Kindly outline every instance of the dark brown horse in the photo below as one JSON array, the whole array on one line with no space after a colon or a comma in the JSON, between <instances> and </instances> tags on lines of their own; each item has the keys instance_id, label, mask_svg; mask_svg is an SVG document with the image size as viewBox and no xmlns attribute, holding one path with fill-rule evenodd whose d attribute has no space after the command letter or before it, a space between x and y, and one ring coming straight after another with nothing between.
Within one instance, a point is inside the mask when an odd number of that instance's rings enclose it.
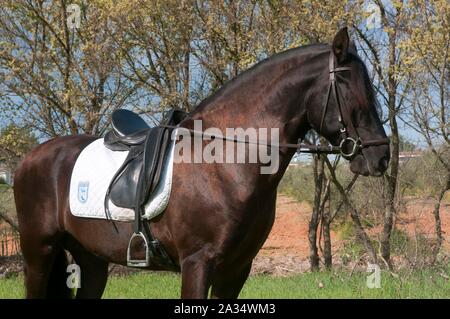
<instances>
[{"instance_id":1,"label":"dark brown horse","mask_svg":"<svg viewBox=\"0 0 450 319\"><path fill-rule=\"evenodd\" d=\"M334 145L338 145L344 137L341 130L345 124L348 135L366 140L385 140L386 135L375 108L376 100L365 66L350 44L347 30L343 29L336 36L332 45L313 45L290 50L265 60L231 81L200 105L180 126L190 127L194 119L203 121L203 128L214 127L224 130L228 127L279 128L280 143L295 143L311 129L318 131ZM186 298L206 298L211 287L211 296L217 298L234 298L238 296L251 268L252 261L268 236L274 220L277 187L296 149L281 147L279 151L280 167L276 173L268 175L260 174L260 164L192 164L184 163L174 164L172 195L166 211L150 224L151 229L180 269L182 278L181 297ZM110 221L74 217L69 210L69 193L70 177L77 155L96 137L83 135L56 138L42 144L29 153L16 172L14 190L20 229L21 245L25 262L25 279L27 298L70 297L70 291L66 285L66 251L70 252L81 269L81 288L77 290L77 298L101 298L106 283L109 263L126 264L127 243L134 229L130 222L115 222L117 230ZM380 176L386 169L389 159L388 143L373 143L361 148L357 155L350 158L350 167L353 172L365 175ZM329 56L337 65L349 72L340 72L335 75L342 106L332 96L324 113L324 101L330 82ZM159 269L153 265L148 269Z\"/></svg>"}]
</instances>

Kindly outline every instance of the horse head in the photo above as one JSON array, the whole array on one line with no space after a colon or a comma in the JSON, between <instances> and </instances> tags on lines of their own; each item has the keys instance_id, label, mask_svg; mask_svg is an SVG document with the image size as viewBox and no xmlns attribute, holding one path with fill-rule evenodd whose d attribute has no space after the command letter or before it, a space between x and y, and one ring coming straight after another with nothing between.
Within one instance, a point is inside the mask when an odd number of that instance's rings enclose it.
<instances>
[{"instance_id":1,"label":"horse head","mask_svg":"<svg viewBox=\"0 0 450 319\"><path fill-rule=\"evenodd\" d=\"M328 140L334 145L340 145L345 158L350 161L350 168L352 172L363 175L380 176L385 172L388 166L390 156L389 143L378 112L378 102L365 65L358 55L355 47L350 41L346 27L337 33L331 46L331 51L327 60L326 72L322 72L316 92L318 96L326 96L323 100L318 99L316 105L310 105L307 111L310 124L317 132ZM328 93L320 93L326 91L328 85Z\"/></svg>"}]
</instances>

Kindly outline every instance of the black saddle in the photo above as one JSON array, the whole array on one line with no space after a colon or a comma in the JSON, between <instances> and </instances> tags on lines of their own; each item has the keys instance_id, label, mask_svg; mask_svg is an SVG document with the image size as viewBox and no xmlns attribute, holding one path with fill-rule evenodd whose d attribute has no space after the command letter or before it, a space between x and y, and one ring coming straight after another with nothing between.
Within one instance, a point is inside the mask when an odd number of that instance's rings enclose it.
<instances>
[{"instance_id":1,"label":"black saddle","mask_svg":"<svg viewBox=\"0 0 450 319\"><path fill-rule=\"evenodd\" d=\"M111 217L109 210L109 200L119 207L134 209L135 215L134 232L129 241L127 252L127 265L135 267L148 267L151 261L157 265L162 265L174 270L178 269L159 242L152 234L149 225L142 222L142 213L146 204L159 182L163 165L165 161L167 150L171 142L171 134L175 126L179 124L187 115L183 110L171 110L166 117L166 121L162 121L166 126L149 127L145 121L137 114L128 110L121 109L113 112L112 117L112 130L107 133L104 138L104 143L106 147L114 151L129 151L127 158L112 179L107 191L104 204L107 217ZM136 247L144 247L145 251L144 256L137 254Z\"/></svg>"},{"instance_id":2,"label":"black saddle","mask_svg":"<svg viewBox=\"0 0 450 319\"><path fill-rule=\"evenodd\" d=\"M110 149L116 151L130 151L125 161L116 173L109 186L105 200L105 207L107 214L109 214L108 203L109 198L116 206L138 210L147 202L150 196L158 184L167 149L170 143L171 135L173 129L161 126L151 127L137 114L131 111L123 109L120 109L113 112L112 117L112 130L105 135L104 142L105 146ZM178 110L171 110L163 124L174 126L180 123L187 115L184 111Z\"/></svg>"}]
</instances>

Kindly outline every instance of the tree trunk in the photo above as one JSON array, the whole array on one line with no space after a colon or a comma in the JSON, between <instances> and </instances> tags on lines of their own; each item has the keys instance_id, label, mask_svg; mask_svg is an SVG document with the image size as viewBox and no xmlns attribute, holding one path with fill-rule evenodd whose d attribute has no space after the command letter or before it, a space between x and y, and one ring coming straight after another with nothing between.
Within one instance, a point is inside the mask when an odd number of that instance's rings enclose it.
<instances>
[{"instance_id":1,"label":"tree trunk","mask_svg":"<svg viewBox=\"0 0 450 319\"><path fill-rule=\"evenodd\" d=\"M396 102L397 82L395 78L396 56L396 31L389 38L389 60L388 83L388 114L391 131L390 147L391 155L390 153L389 173L385 175L387 186L384 220L383 231L381 241L381 253L382 257L386 262L390 268L392 268L391 259L390 239L393 227L393 219L395 212L395 199L399 166L399 135L396 117L397 115Z\"/></svg>"},{"instance_id":2,"label":"tree trunk","mask_svg":"<svg viewBox=\"0 0 450 319\"><path fill-rule=\"evenodd\" d=\"M320 155L314 157L314 164L313 168L314 172L314 178L315 188L313 208L311 219L309 225L309 231L308 238L309 236L310 256L310 263L311 271L319 271L319 258L317 244L317 232L318 228L320 211L323 182L324 174L324 157Z\"/></svg>"},{"instance_id":3,"label":"tree trunk","mask_svg":"<svg viewBox=\"0 0 450 319\"><path fill-rule=\"evenodd\" d=\"M183 81L183 107L186 112L187 112L191 111L190 106L189 99L190 87L189 82L190 84L190 45L188 41L186 51L184 56L183 75L184 76Z\"/></svg>"},{"instance_id":4,"label":"tree trunk","mask_svg":"<svg viewBox=\"0 0 450 319\"><path fill-rule=\"evenodd\" d=\"M322 212L322 224L323 228L324 248L323 253L324 257L325 267L330 271L332 267L332 261L331 240L330 231L331 215L330 217L331 212L331 208L330 187L327 187L327 199L326 204Z\"/></svg>"},{"instance_id":5,"label":"tree trunk","mask_svg":"<svg viewBox=\"0 0 450 319\"><path fill-rule=\"evenodd\" d=\"M434 207L433 213L435 221L436 243L433 254L434 256L434 260L435 262L440 251L442 244L444 240L441 223L440 212L440 206L443 198L446 192L446 191L450 189L450 173L448 174L447 175L447 179L446 183L441 190L438 195L437 200Z\"/></svg>"}]
</instances>

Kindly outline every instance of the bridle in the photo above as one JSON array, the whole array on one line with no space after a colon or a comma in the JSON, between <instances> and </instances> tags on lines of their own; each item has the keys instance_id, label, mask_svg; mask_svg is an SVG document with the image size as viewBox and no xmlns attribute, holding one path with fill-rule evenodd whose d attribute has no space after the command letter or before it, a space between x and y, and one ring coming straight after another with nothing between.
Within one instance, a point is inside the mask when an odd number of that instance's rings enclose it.
<instances>
[{"instance_id":1,"label":"bridle","mask_svg":"<svg viewBox=\"0 0 450 319\"><path fill-rule=\"evenodd\" d=\"M383 138L363 141L359 135L357 130L350 119L346 125L343 119L343 105L349 115L349 110L350 111L344 101L341 101L338 93L339 89L337 84L336 73L347 71L351 71L351 67L335 67L335 61L333 52L330 52L329 61L329 84L326 97L324 103L320 125L319 130L320 134L322 131L329 103L331 94L333 94L338 108L339 113L338 120L341 126L340 131L344 136L339 145L340 153L344 158L350 158L357 154L364 148L371 146L388 145L389 143L389 138ZM357 136L356 138L349 136L347 125L348 125ZM350 145L350 151L347 153L343 150L346 145Z\"/></svg>"},{"instance_id":2,"label":"bridle","mask_svg":"<svg viewBox=\"0 0 450 319\"><path fill-rule=\"evenodd\" d=\"M351 71L351 67L335 67L334 56L333 52L330 52L329 65L329 84L328 89L324 103L320 125L318 133L322 133L323 126L331 95L334 95L339 112L338 120L341 126L340 132L344 137L338 146L328 145L329 146L320 145L316 145L301 143L294 144L288 143L262 143L257 141L243 140L234 137L223 136L215 134L210 134L183 127L168 125L159 125L164 127L181 129L186 130L195 135L199 135L203 137L214 138L240 143L260 145L264 145L270 147L277 147L294 148L299 153L332 154L339 154L348 160L360 152L365 148L372 146L389 145L389 138L383 138L363 141L359 135L357 130L350 119L346 125L343 119L343 105L349 115L349 110L344 102L339 99L339 89L337 84L336 73L347 71ZM347 129L347 125L357 136L356 138L351 137ZM343 148L348 144L352 150L346 153Z\"/></svg>"}]
</instances>

